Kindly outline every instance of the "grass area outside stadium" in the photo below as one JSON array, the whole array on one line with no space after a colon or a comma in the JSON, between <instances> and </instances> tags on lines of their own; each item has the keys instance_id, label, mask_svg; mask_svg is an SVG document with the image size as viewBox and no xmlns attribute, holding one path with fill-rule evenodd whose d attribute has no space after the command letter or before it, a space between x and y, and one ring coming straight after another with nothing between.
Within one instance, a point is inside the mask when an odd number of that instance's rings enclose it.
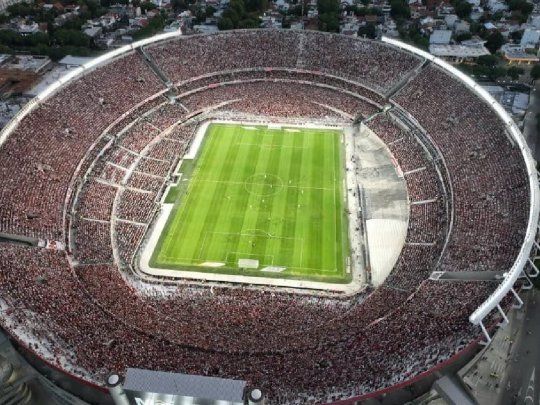
<instances>
[{"instance_id":1,"label":"grass area outside stadium","mask_svg":"<svg viewBox=\"0 0 540 405\"><path fill-rule=\"evenodd\" d=\"M338 129L326 129L212 124L208 128L195 160L184 160L180 169L182 176L179 185L170 189L165 201L174 205L150 259L150 267L175 270L316 281L334 283L347 283L352 279L348 267L349 246L345 198L343 133ZM239 262L243 259L258 261L256 268L239 268Z\"/></svg>"}]
</instances>

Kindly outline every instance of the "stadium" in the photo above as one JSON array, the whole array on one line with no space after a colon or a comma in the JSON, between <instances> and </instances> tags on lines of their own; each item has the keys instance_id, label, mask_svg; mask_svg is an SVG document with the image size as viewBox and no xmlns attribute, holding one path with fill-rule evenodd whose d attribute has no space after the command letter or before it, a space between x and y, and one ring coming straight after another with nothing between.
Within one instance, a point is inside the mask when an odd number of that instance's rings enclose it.
<instances>
[{"instance_id":1,"label":"stadium","mask_svg":"<svg viewBox=\"0 0 540 405\"><path fill-rule=\"evenodd\" d=\"M472 80L448 64L420 50L390 38L375 41L317 32L286 30L241 30L207 35L163 34L113 51L68 74L29 103L0 133L0 278L2 326L26 358L68 390L93 403L112 403L105 388L108 375L134 368L240 380L261 390L269 403L350 403L384 396L395 404L422 392L433 374L471 357L506 317L505 311L521 303L518 293L539 273L534 266L539 206L536 165L517 127L503 109Z\"/></svg>"}]
</instances>

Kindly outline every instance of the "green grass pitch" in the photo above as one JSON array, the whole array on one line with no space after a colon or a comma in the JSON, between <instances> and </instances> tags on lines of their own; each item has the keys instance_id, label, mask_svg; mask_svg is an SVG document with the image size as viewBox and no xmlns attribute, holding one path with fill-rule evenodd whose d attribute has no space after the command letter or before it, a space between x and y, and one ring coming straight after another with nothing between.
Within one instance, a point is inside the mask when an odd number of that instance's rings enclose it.
<instances>
[{"instance_id":1,"label":"green grass pitch","mask_svg":"<svg viewBox=\"0 0 540 405\"><path fill-rule=\"evenodd\" d=\"M183 161L181 168L183 175L179 186L171 190L165 201L175 204L153 253L150 265L155 268L299 279L340 283L350 281L351 277L346 270L347 257L349 253L344 191L344 151L342 130L283 128L274 129L227 124L213 124L208 127L196 161ZM259 269L239 269L238 259L254 259L259 261ZM280 271L264 271L267 266L285 268ZM223 263L222 267L211 267L208 263Z\"/></svg>"}]
</instances>

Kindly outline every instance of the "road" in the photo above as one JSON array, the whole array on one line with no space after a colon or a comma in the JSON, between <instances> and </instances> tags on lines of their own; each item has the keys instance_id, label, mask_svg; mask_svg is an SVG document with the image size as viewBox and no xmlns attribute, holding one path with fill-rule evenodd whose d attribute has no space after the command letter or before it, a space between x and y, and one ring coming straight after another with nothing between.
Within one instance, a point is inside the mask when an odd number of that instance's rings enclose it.
<instances>
[{"instance_id":1,"label":"road","mask_svg":"<svg viewBox=\"0 0 540 405\"><path fill-rule=\"evenodd\" d=\"M540 290L533 289L529 292L530 296L526 303L526 307L525 311L526 321L523 327L516 335L504 379L501 384L503 388L500 393L497 403L497 405L519 404L528 405L540 405Z\"/></svg>"},{"instance_id":2,"label":"road","mask_svg":"<svg viewBox=\"0 0 540 405\"><path fill-rule=\"evenodd\" d=\"M530 99L529 106L525 115L523 133L532 152L533 156L536 160L540 160L540 135L536 129L536 114L540 112L540 80L537 80L533 88L530 93Z\"/></svg>"}]
</instances>

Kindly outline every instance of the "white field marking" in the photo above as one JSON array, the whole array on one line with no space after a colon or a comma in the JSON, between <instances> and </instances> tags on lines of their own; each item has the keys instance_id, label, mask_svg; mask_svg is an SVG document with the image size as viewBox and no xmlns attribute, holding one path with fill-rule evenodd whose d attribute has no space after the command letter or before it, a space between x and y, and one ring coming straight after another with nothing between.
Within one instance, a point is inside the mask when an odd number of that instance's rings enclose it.
<instances>
[{"instance_id":1,"label":"white field marking","mask_svg":"<svg viewBox=\"0 0 540 405\"><path fill-rule=\"evenodd\" d=\"M250 229L243 232L238 233L232 232L227 232L209 231L205 232L205 234L201 248L197 260L202 260L201 257L202 251L205 246L208 234L227 235L231 236L250 237L259 237L263 236L269 239L300 241L301 251L301 258L300 263L302 263L304 242L304 238L300 238L288 237L273 235L263 230L257 229ZM234 254L239 254L251 256L261 256L264 258L268 257L272 257L272 261L269 265L273 265L274 255L267 254L259 255L254 253L250 254L241 252L228 252L225 257L225 261L228 262L229 255ZM290 268L294 267L288 266Z\"/></svg>"},{"instance_id":2,"label":"white field marking","mask_svg":"<svg viewBox=\"0 0 540 405\"><path fill-rule=\"evenodd\" d=\"M285 128L284 131L289 132L298 133L296 132L301 132L301 130L292 128Z\"/></svg>"},{"instance_id":3,"label":"white field marking","mask_svg":"<svg viewBox=\"0 0 540 405\"><path fill-rule=\"evenodd\" d=\"M273 265L274 259L274 255L259 255L251 253L237 252L227 252L225 258L225 262L229 262L229 256L232 255L236 255L237 259L239 258L260 257L262 256L263 260L260 261L264 263L258 265L266 266L267 264L272 265ZM266 258L270 258L271 259L270 263L266 263Z\"/></svg>"},{"instance_id":4,"label":"white field marking","mask_svg":"<svg viewBox=\"0 0 540 405\"><path fill-rule=\"evenodd\" d=\"M194 159L197 155L203 140L207 133L207 129L211 123L206 121L200 128L199 127L188 152L184 155L183 159L190 159L190 160Z\"/></svg>"},{"instance_id":5,"label":"white field marking","mask_svg":"<svg viewBox=\"0 0 540 405\"><path fill-rule=\"evenodd\" d=\"M333 148L332 162L333 164L333 182L335 186L336 184L336 173L335 168L336 164L335 159L336 155L335 154L335 141L332 142ZM336 201L336 196L335 187L333 191L334 208L334 212L335 214L337 208ZM337 236L337 221L333 221L334 223L334 229L335 233L334 234L334 238L338 237ZM336 251L334 251L333 253L334 259L334 264L337 269L337 264Z\"/></svg>"},{"instance_id":6,"label":"white field marking","mask_svg":"<svg viewBox=\"0 0 540 405\"><path fill-rule=\"evenodd\" d=\"M535 380L535 367L533 367L532 373L526 391L526 395L524 399L525 404L526 403L531 402L529 403L534 403Z\"/></svg>"},{"instance_id":7,"label":"white field marking","mask_svg":"<svg viewBox=\"0 0 540 405\"><path fill-rule=\"evenodd\" d=\"M182 200L184 205L186 203L190 196L191 192L192 183L189 183L186 191ZM162 249L160 253L164 252L168 250L173 239L172 237L168 237L166 240L165 244L164 249ZM173 224L173 227L172 232L168 233L175 236L177 231L177 230L180 225L181 221L177 221L177 222ZM175 218L168 217L167 222L170 220L174 220ZM165 224L165 226L162 231L162 233L167 225L168 224ZM169 217L172 212L174 211L172 209L169 215ZM195 175L195 171L194 171L192 179ZM158 260L160 256L162 255L158 255Z\"/></svg>"},{"instance_id":8,"label":"white field marking","mask_svg":"<svg viewBox=\"0 0 540 405\"><path fill-rule=\"evenodd\" d=\"M205 267L220 267L225 266L225 263L221 262L205 262L198 264L198 266Z\"/></svg>"},{"instance_id":9,"label":"white field marking","mask_svg":"<svg viewBox=\"0 0 540 405\"><path fill-rule=\"evenodd\" d=\"M304 242L304 238L301 238L301 243L300 258L300 262L302 265L303 261L303 254Z\"/></svg>"},{"instance_id":10,"label":"white field marking","mask_svg":"<svg viewBox=\"0 0 540 405\"><path fill-rule=\"evenodd\" d=\"M228 232L208 231L207 233L226 235L243 236L261 236L261 234L271 239L284 239L299 240L303 240L303 238L284 237L282 236L273 235L266 231L258 229L249 229L243 232Z\"/></svg>"},{"instance_id":11,"label":"white field marking","mask_svg":"<svg viewBox=\"0 0 540 405\"><path fill-rule=\"evenodd\" d=\"M190 181L185 192L183 200L183 204L186 204L190 197L193 188L195 187L196 181L195 181L199 174L200 170L199 164L192 170ZM178 228L183 222L178 220L173 226L172 232L169 234L176 235ZM174 238L168 237L165 244L165 249L162 249L162 252L168 251L168 250L173 239ZM204 131L202 131L203 135L206 133L208 125L204 126ZM174 218L167 218L167 223L170 219L174 221ZM197 148L198 153L198 148L202 141L202 137ZM177 169L181 168L179 165ZM160 256L162 255L158 255L158 260ZM183 158L186 159L186 157Z\"/></svg>"},{"instance_id":12,"label":"white field marking","mask_svg":"<svg viewBox=\"0 0 540 405\"><path fill-rule=\"evenodd\" d=\"M199 255L197 257L198 260L202 260L200 258L202 254L203 250L205 246L206 240L208 233L209 232L205 232L205 233L204 237L203 242L199 251Z\"/></svg>"},{"instance_id":13,"label":"white field marking","mask_svg":"<svg viewBox=\"0 0 540 405\"><path fill-rule=\"evenodd\" d=\"M201 182L205 182L222 183L227 184L248 185L268 185L265 183L234 181L210 180L212 179L196 179L196 181ZM317 190L324 190L331 191L335 188L323 187L312 187L297 185L282 184L283 187L292 188L302 189ZM193 178L190 180L193 181Z\"/></svg>"},{"instance_id":14,"label":"white field marking","mask_svg":"<svg viewBox=\"0 0 540 405\"><path fill-rule=\"evenodd\" d=\"M261 272L267 272L280 273L286 270L287 269L286 267L274 266L268 266L260 269Z\"/></svg>"},{"instance_id":15,"label":"white field marking","mask_svg":"<svg viewBox=\"0 0 540 405\"><path fill-rule=\"evenodd\" d=\"M286 145L282 145L262 144L256 143L242 142L238 142L234 144L236 145L251 146L258 146L262 148L273 149L282 149L286 148L293 149L304 149L306 148L302 146Z\"/></svg>"},{"instance_id":16,"label":"white field marking","mask_svg":"<svg viewBox=\"0 0 540 405\"><path fill-rule=\"evenodd\" d=\"M259 128L250 126L242 126L241 128L245 130L248 130L250 131L257 130L258 132Z\"/></svg>"},{"instance_id":17,"label":"white field marking","mask_svg":"<svg viewBox=\"0 0 540 405\"><path fill-rule=\"evenodd\" d=\"M189 258L172 256L164 256L165 264L172 265L180 267L186 266L191 267L196 267L198 264L192 264L193 258ZM322 273L336 273L336 269L314 268L309 267L291 266L287 266L287 269L306 270ZM212 260L205 259L204 261L208 262ZM182 269L177 269L174 271L182 271ZM230 255L237 252L229 252ZM249 254L240 252L245 255L250 255ZM267 256L275 256L273 255L264 255ZM254 254L251 255L258 256Z\"/></svg>"}]
</instances>

